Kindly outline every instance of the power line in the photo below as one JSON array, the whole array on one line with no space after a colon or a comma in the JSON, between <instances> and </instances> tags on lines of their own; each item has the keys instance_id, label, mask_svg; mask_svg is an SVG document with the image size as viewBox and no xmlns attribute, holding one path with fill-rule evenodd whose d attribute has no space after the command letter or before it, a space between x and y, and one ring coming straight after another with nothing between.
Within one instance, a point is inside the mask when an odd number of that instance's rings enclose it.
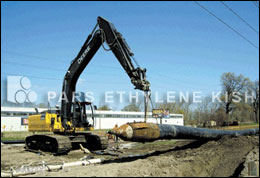
<instances>
[{"instance_id":1,"label":"power line","mask_svg":"<svg viewBox=\"0 0 260 178\"><path fill-rule=\"evenodd\" d=\"M44 70L56 71L56 72L58 71L63 72L64 76L65 75L65 71L67 70L57 69L45 67L41 67L34 65L26 64L26 65L19 63L7 61L4 61L4 63L21 66L27 68L41 70L45 71ZM99 73L92 73L88 72L88 75L100 77L101 76L103 76ZM44 79L58 80L62 80L64 79L48 78L37 77L33 77L31 78ZM21 75L19 74L12 74L15 75ZM84 75L80 75L83 77L84 77ZM23 76L22 73L21 76ZM30 77L32 76L27 76Z\"/></svg>"},{"instance_id":2,"label":"power line","mask_svg":"<svg viewBox=\"0 0 260 178\"><path fill-rule=\"evenodd\" d=\"M254 4L258 9L259 7L259 6L258 2L254 1L251 2Z\"/></svg>"},{"instance_id":3,"label":"power line","mask_svg":"<svg viewBox=\"0 0 260 178\"><path fill-rule=\"evenodd\" d=\"M18 65L24 67L36 69L43 70L57 71L61 71L62 72L67 71L67 69L59 69L47 67L39 66L40 65L23 64L18 62L4 61L4 63L8 63L14 65ZM20 53L8 51L3 51L5 52L17 55L20 55L32 57L39 60L43 59L47 60L51 60L50 58L40 57L41 56L36 56L29 54ZM171 77L166 75L158 74L159 75L163 77L165 77L169 78L174 81L185 83L186 84L191 82L189 81L185 81L177 79ZM62 80L64 79L48 78L31 76L27 76L30 77L39 79ZM110 68L122 70L121 68L112 66L99 65L99 67ZM196 83L194 84L199 85L201 85L202 84ZM186 86L185 87L189 88L192 86ZM157 74L155 75L151 75L153 76L157 76ZM180 87L184 87L185 86L180 86ZM14 74L12 75L16 75L18 74ZM176 86L175 83L174 85ZM218 85L213 85L216 86ZM208 86L210 86L209 84Z\"/></svg>"},{"instance_id":4,"label":"power line","mask_svg":"<svg viewBox=\"0 0 260 178\"><path fill-rule=\"evenodd\" d=\"M44 70L44 69L48 70L57 71L61 71L63 72L67 70L66 68L66 70L47 67L43 67L38 65L25 64L27 65L18 62L4 61L5 63L9 63L14 65L18 65L24 67L37 69ZM4 52L16 55L22 55L28 57L33 57L35 59L42 60L42 59L50 61L54 61L52 59L38 56L33 56L35 55L21 53L9 51L4 50ZM31 76L26 75L29 77L38 79L53 80L62 80L64 79L50 78L34 76L29 75ZM170 78L170 79L174 81L181 82L185 83L186 84L191 82L189 81L185 81L177 79L175 79L169 76L165 75L158 74L164 77ZM98 67L110 68L122 70L121 68L112 66L100 65ZM21 75L19 74L15 74L5 73L8 75ZM180 87L184 87L191 88L191 86L178 86ZM194 83L197 85L201 85L202 84ZM153 76L157 76L157 74L155 75L151 75ZM176 86L175 83L174 86ZM62 61L57 61L60 62ZM218 85L213 85L216 86ZM22 76L24 76L23 74ZM111 83L110 81L109 83ZM209 84L208 86L210 86ZM195 89L194 87L193 89Z\"/></svg>"},{"instance_id":5,"label":"power line","mask_svg":"<svg viewBox=\"0 0 260 178\"><path fill-rule=\"evenodd\" d=\"M50 80L61 81L64 79L58 78L43 77L37 76L28 75L13 73L5 72L1 72L1 75L19 76L22 76L32 78L44 80ZM178 87L187 88L193 89L198 91L199 90L204 91L208 91L208 89L204 88L197 88L189 86L185 86L172 84L172 85L169 83L166 84L169 86L174 86ZM94 81L86 81L87 84L87 82L92 83L98 84L102 84L106 83L104 81L100 82ZM117 82L111 83L113 82L106 82L109 84L113 84L113 85L117 84L121 85L122 84Z\"/></svg>"},{"instance_id":6,"label":"power line","mask_svg":"<svg viewBox=\"0 0 260 178\"><path fill-rule=\"evenodd\" d=\"M253 27L237 13L225 3L222 1L220 1L223 5L235 15L243 22L248 26L254 31L258 34L260 33Z\"/></svg>"},{"instance_id":7,"label":"power line","mask_svg":"<svg viewBox=\"0 0 260 178\"><path fill-rule=\"evenodd\" d=\"M45 71L43 70L57 71L55 72L59 71L63 73L65 76L65 71L67 71L67 69L65 70L52 68L46 67L44 67L37 65L26 64L26 65L21 63L15 62L5 61L2 63L6 64L10 64L19 66L32 69L42 70ZM98 73L97 72L93 73L88 72L88 75L92 75L92 76L94 75L99 76L103 76L102 74Z\"/></svg>"},{"instance_id":8,"label":"power line","mask_svg":"<svg viewBox=\"0 0 260 178\"><path fill-rule=\"evenodd\" d=\"M65 74L65 72L69 69L63 69L57 68L59 69L55 68L47 67L37 65L25 64L20 63L16 62L7 61L3 61L3 64L10 64L18 66L21 66L27 68L40 70L44 70L57 71L63 72L64 76ZM92 75L95 74L99 74L97 73L87 73Z\"/></svg>"},{"instance_id":9,"label":"power line","mask_svg":"<svg viewBox=\"0 0 260 178\"><path fill-rule=\"evenodd\" d=\"M11 73L7 73L3 72L3 74L1 71L1 75L8 75L21 76L33 78L38 79L52 80L56 80L61 81L64 79L54 78L41 77L29 75L19 74Z\"/></svg>"},{"instance_id":10,"label":"power line","mask_svg":"<svg viewBox=\"0 0 260 178\"><path fill-rule=\"evenodd\" d=\"M63 72L67 70L63 69L65 70L60 69L56 69L47 67L38 66L29 64L30 65L26 64L26 65L21 63L15 62L5 61L5 63L9 63L15 65L20 65L18 66L33 68L43 70L45 69L55 71L61 71ZM155 74L157 75L151 75L154 76L160 75L160 76L169 78L173 81L181 82L186 84L186 86L180 85L178 85L174 84L173 86L196 89L196 88L197 87L187 86L188 83L192 83L189 81L185 81L178 79L176 79L170 76L159 74ZM64 79L52 78L43 77L27 75L27 77L36 78L36 79L53 80L62 80ZM13 75L18 75L25 76L22 74L18 74L4 73L2 74ZM111 68L111 66L106 66L100 65L100 67L104 67ZM32 56L35 57L38 59L43 58L38 56ZM203 85L198 83L197 83L193 82L196 85ZM202 90L206 90L208 89L197 88L198 89ZM211 84L213 85L206 85L209 86L217 86L219 85L215 85ZM31 56L33 55L24 54L23 55ZM115 67L114 68L122 70L120 69L122 68ZM101 83L99 82L90 82L93 83ZM50 59L46 58L44 58L48 60ZM16 52L13 53L17 54ZM112 83L110 82L109 82L107 83ZM20 52L19 54L21 54ZM104 83L103 81L102 83Z\"/></svg>"},{"instance_id":11,"label":"power line","mask_svg":"<svg viewBox=\"0 0 260 178\"><path fill-rule=\"evenodd\" d=\"M174 81L181 82L187 84L188 83L192 83L196 85L202 85L202 84L194 82L180 80L172 77L170 76L165 75L161 74L157 74L159 73L155 74L157 75L168 78ZM209 86L220 86L215 84L209 84L211 85L206 85Z\"/></svg>"},{"instance_id":12,"label":"power line","mask_svg":"<svg viewBox=\"0 0 260 178\"><path fill-rule=\"evenodd\" d=\"M6 61L2 62L5 63L14 65L16 65L29 68L34 69L35 69L39 70L37 69L44 70L59 71L65 72L67 70L63 69L65 70L59 69L57 69L46 67L41 66L37 65L26 64L26 65L21 63Z\"/></svg>"},{"instance_id":13,"label":"power line","mask_svg":"<svg viewBox=\"0 0 260 178\"><path fill-rule=\"evenodd\" d=\"M4 63L8 63L14 65L22 66L23 67L36 69L43 70L57 71L59 71L64 72L68 70L66 69L59 69L47 67L39 66L39 65L23 64L18 62L4 61ZM169 76L160 74L155 74L157 75L151 75L149 76L154 76L161 75L159 76L170 78L170 79L175 81L180 82L187 84L187 83L191 83L190 81L186 81L178 79L173 78ZM118 67L108 66L101 65L98 67L110 68L122 70L122 69ZM33 56L35 57L38 59L43 58L38 56ZM31 56L33 55L28 54L22 54L24 55ZM201 85L201 84L193 82L194 83L197 85ZM46 59L50 60L51 59L45 58ZM17 54L16 52L13 53ZM207 85L210 86L212 85ZM20 52L19 54L21 54ZM216 86L215 84L214 86Z\"/></svg>"},{"instance_id":14,"label":"power line","mask_svg":"<svg viewBox=\"0 0 260 178\"><path fill-rule=\"evenodd\" d=\"M21 56L32 58L39 60L52 61L53 63L54 59L52 59L44 57L37 56L29 54L22 53L18 52L11 51L7 50L9 51L5 50L2 50L0 51L8 54L11 54ZM66 60L61 60L55 59L55 62L63 63L65 62L69 62Z\"/></svg>"},{"instance_id":15,"label":"power line","mask_svg":"<svg viewBox=\"0 0 260 178\"><path fill-rule=\"evenodd\" d=\"M1 75L5 75L16 76L22 76L32 78L46 80L50 80L63 81L63 78L59 78L45 77L37 76L27 75L15 73L3 72L1 72ZM96 81L89 81L87 80L84 82L89 83L102 84L106 83L107 84L119 85L117 84L121 85L122 83L115 82L111 82L101 81L100 82Z\"/></svg>"},{"instance_id":16,"label":"power line","mask_svg":"<svg viewBox=\"0 0 260 178\"><path fill-rule=\"evenodd\" d=\"M194 1L196 4L207 12L214 17L219 21L225 25L234 32L249 43L250 44L256 48L257 49L259 49L259 47L258 47L251 41L244 36L239 32L225 22L221 19L218 17L213 13L205 7L201 5L201 4L196 1Z\"/></svg>"},{"instance_id":17,"label":"power line","mask_svg":"<svg viewBox=\"0 0 260 178\"><path fill-rule=\"evenodd\" d=\"M53 64L54 60L54 59L38 56L33 55L29 54L22 53L10 51L4 50L1 51L1 52L14 55L23 56L35 59L35 60L42 61L42 60L47 61L51 61ZM116 69L120 69L121 71L121 68L113 66L106 65L100 64L99 65L91 64L91 66L96 67L101 67L99 66L106 68ZM68 60L64 61L66 60L55 60L55 62L62 63L62 64L67 63L69 64L70 61Z\"/></svg>"},{"instance_id":18,"label":"power line","mask_svg":"<svg viewBox=\"0 0 260 178\"><path fill-rule=\"evenodd\" d=\"M47 70L56 71L60 71L64 72L66 70L57 69L45 67L41 67L34 65L30 65L26 64L26 65L19 63L7 61L3 62L5 63L9 63L13 65L18 65L23 67L36 69L39 70ZM158 75L164 77L169 78L173 81L181 82L186 84L187 85L187 84L192 82L188 81L190 82L186 81L185 81L173 78L169 76L160 74L155 74L157 75L153 75L151 76L156 76ZM43 79L51 79L49 78L35 77L32 78ZM199 85L203 85L198 83L193 82L194 84ZM59 79L51 78L53 80L62 80L60 79ZM218 85L206 85L209 86L220 86ZM185 86L186 87L191 87L189 86ZM180 86L180 87L184 87L184 86Z\"/></svg>"},{"instance_id":19,"label":"power line","mask_svg":"<svg viewBox=\"0 0 260 178\"><path fill-rule=\"evenodd\" d=\"M55 71L59 71L63 72L67 70L68 69L59 69L47 67L43 67L38 65L36 66L37 65L25 64L27 65L17 62L4 61L4 63L9 63L13 65L18 65L24 67L36 69L42 70L46 69L47 70ZM178 85L178 87L184 87L191 88L191 86L187 86L187 84L192 83L196 85L204 85L196 82L186 81L174 78L170 76L159 74L158 73L155 75L150 75L147 77L151 76L155 76L157 77L158 75L164 77L169 78L173 81L181 82L186 84L186 86L182 86ZM63 79L48 78L34 77L33 75L33 78L42 79L58 80L62 80ZM111 68L111 66L106 66L100 65L100 67ZM209 84L211 85L206 85L209 86L220 86L215 84ZM122 70L122 69L118 67L113 67L120 70ZM37 56L37 58L42 58L38 56ZM30 56L32 55L24 54ZM176 86L175 83L174 86ZM94 74L96 73L91 73ZM193 88L195 89L194 86ZM34 57L36 57L35 55ZM15 73L14 75L16 75Z\"/></svg>"},{"instance_id":20,"label":"power line","mask_svg":"<svg viewBox=\"0 0 260 178\"><path fill-rule=\"evenodd\" d=\"M165 83L162 85L156 84L156 86L161 87L167 87L165 86L172 87L179 87L185 90L190 89L194 90L195 91L210 91L210 89L206 88L197 88L189 86L184 86L177 84L179 85L167 83L165 85Z\"/></svg>"}]
</instances>

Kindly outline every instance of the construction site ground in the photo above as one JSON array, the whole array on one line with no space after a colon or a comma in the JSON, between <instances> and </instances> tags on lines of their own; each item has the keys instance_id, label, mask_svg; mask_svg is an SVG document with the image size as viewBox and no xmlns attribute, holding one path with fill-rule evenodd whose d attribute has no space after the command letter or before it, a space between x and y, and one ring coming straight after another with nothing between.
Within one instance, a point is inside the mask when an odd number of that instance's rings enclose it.
<instances>
[{"instance_id":1,"label":"construction site ground","mask_svg":"<svg viewBox=\"0 0 260 178\"><path fill-rule=\"evenodd\" d=\"M259 136L241 136L236 138L224 137L217 141L210 141L206 142L190 140L182 140L158 141L150 143L141 143L121 142L119 146L120 151L111 151L116 155L85 154L80 150L74 150L66 155L58 156L54 156L46 153L42 154L29 152L25 150L23 145L1 145L1 172L8 171L12 168L16 168L23 165L34 165L43 161L50 164L56 164L66 162L78 161L85 156L91 156L94 158L101 158L105 160L104 164L81 166L66 168L62 170L53 172L41 172L27 176L38 177L47 176L56 177L95 176L113 177L120 176L139 176L143 177L150 176L166 177L185 176L193 177L200 176L245 176L257 174L257 170L252 170L248 167L252 162L257 165L259 170ZM117 146L111 141L110 148Z\"/></svg>"}]
</instances>

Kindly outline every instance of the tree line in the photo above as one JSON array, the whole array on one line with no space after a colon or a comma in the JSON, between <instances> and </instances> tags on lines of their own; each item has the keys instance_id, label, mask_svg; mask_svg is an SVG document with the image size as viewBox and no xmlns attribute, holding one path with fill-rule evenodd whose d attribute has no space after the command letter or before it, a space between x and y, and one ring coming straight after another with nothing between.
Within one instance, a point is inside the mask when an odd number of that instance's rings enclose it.
<instances>
[{"instance_id":1,"label":"tree line","mask_svg":"<svg viewBox=\"0 0 260 178\"><path fill-rule=\"evenodd\" d=\"M219 100L212 101L212 95L210 96L203 97L202 102L198 103L193 103L193 98L189 96L188 101L177 101L172 103L168 103L165 101L162 103L155 103L154 107L160 109L166 109L170 110L170 113L183 114L185 121L185 125L194 125L201 126L206 123L213 121L220 125L226 124L228 125L232 122L252 122L259 123L259 80L253 81L248 78L241 75L237 75L234 73L223 73L220 79L222 89L220 93ZM129 104L122 109L122 111L130 111L139 112L144 110L143 99L142 97L137 103L134 100ZM48 107L48 104L44 103L26 103L20 104L12 103L7 101L1 102L1 106L20 107ZM109 106L105 104L100 104L98 110L111 110ZM150 110L152 109L150 106Z\"/></svg>"},{"instance_id":2,"label":"tree line","mask_svg":"<svg viewBox=\"0 0 260 178\"><path fill-rule=\"evenodd\" d=\"M238 75L229 72L222 74L220 81L221 81L222 90L220 93L219 100L212 101L212 96L203 97L202 102L196 104L192 103L192 97L189 97L189 102L183 102L177 101L173 103L169 103L165 102L161 103L155 105L156 108L165 109L169 109L170 113L183 114L185 119L185 124L188 125L192 124L200 126L213 120L218 125L228 125L233 122L252 122L259 123L259 80L252 81L248 78L242 75ZM140 101L138 104L133 102L123 108L122 111L143 111L143 107Z\"/></svg>"}]
</instances>

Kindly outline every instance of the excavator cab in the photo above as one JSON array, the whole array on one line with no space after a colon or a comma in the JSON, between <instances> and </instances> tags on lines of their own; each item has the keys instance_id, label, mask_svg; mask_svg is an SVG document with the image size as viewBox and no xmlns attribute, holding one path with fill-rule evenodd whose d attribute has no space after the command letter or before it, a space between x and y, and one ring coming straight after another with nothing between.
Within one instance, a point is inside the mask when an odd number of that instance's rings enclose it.
<instances>
[{"instance_id":1,"label":"excavator cab","mask_svg":"<svg viewBox=\"0 0 260 178\"><path fill-rule=\"evenodd\" d=\"M85 101L85 94L82 92L78 92L74 94L74 101L71 106L71 120L72 124L76 129L81 128L84 130L93 130L94 124L94 108L91 102L89 102ZM90 117L92 118L88 118L87 115L86 111L88 108L91 112ZM92 123L91 124L90 119L92 119Z\"/></svg>"},{"instance_id":2,"label":"excavator cab","mask_svg":"<svg viewBox=\"0 0 260 178\"><path fill-rule=\"evenodd\" d=\"M94 113L94 108L91 102L76 102L72 104L73 109L72 116L72 121L74 126L79 127L87 128L87 130L91 130L93 129L89 129L94 127L94 118L95 120ZM91 112L90 117L89 119L86 112L87 108L89 108ZM92 121L92 123L90 122L90 118Z\"/></svg>"}]
</instances>

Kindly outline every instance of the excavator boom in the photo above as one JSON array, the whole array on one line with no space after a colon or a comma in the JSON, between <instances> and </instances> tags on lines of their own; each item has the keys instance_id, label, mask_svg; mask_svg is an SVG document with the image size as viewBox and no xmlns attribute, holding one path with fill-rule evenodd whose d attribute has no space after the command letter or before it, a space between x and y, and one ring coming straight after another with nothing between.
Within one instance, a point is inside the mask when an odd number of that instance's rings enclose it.
<instances>
[{"instance_id":1,"label":"excavator boom","mask_svg":"<svg viewBox=\"0 0 260 178\"><path fill-rule=\"evenodd\" d=\"M146 70L139 67L134 66L131 59L134 55L130 48L123 37L116 29L112 23L101 17L97 17L97 24L92 32L88 37L77 56L72 62L64 78L62 95L63 93L63 98L61 106L61 118L63 125L64 129L71 129L67 124L68 121L74 121L71 123L77 123L77 118L73 118L72 115L73 95L75 94L77 81L80 75L91 60L100 47L101 47L105 41L109 47L109 51L110 49L116 57L119 62L128 75L131 81L135 88L144 91L149 91L150 84L146 79Z\"/></svg>"}]
</instances>

